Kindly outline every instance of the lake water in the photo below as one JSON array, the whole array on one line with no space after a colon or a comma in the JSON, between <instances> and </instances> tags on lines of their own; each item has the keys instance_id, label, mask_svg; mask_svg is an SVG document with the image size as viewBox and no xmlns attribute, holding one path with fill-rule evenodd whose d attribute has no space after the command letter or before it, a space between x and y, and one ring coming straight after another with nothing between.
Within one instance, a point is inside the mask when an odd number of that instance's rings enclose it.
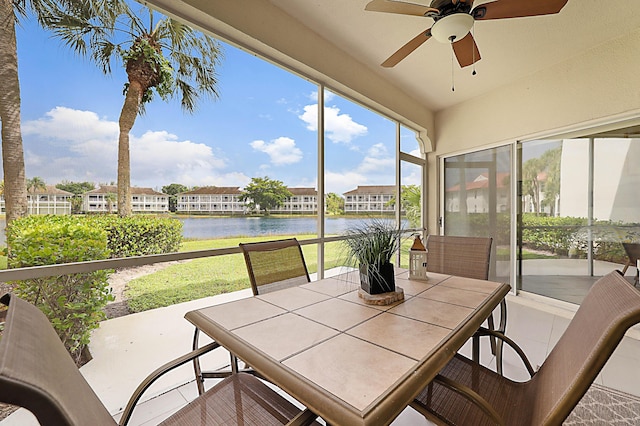
<instances>
[{"instance_id":1,"label":"lake water","mask_svg":"<svg viewBox=\"0 0 640 426\"><path fill-rule=\"evenodd\" d=\"M285 217L270 217L204 218L179 218L183 223L183 234L184 238L201 239L206 239L236 236L255 236L284 235L315 234L317 230L317 219L309 217ZM340 234L349 228L357 224L370 219L338 217L340 218L326 218L325 225L325 234Z\"/></svg>"},{"instance_id":2,"label":"lake water","mask_svg":"<svg viewBox=\"0 0 640 426\"><path fill-rule=\"evenodd\" d=\"M204 239L221 238L235 236L257 236L313 234L317 232L317 220L312 217L271 217L200 217L178 218L183 224L183 237L191 239ZM334 218L326 218L325 225L325 235L340 234L354 225L371 219L340 217ZM0 223L1 230L0 235L0 244L5 245L5 236L4 232L5 224L3 219Z\"/></svg>"}]
</instances>

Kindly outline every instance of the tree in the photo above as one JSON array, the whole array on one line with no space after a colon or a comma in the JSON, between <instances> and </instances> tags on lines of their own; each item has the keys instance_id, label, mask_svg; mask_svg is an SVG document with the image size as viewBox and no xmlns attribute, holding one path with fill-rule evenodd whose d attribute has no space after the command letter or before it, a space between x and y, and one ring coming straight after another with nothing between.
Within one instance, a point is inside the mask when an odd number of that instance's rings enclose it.
<instances>
[{"instance_id":1,"label":"tree","mask_svg":"<svg viewBox=\"0 0 640 426\"><path fill-rule=\"evenodd\" d=\"M35 176L37 177L35 177L28 179L27 180L27 191L33 193L40 189L42 190L46 190L46 184L44 180L40 177Z\"/></svg>"},{"instance_id":2,"label":"tree","mask_svg":"<svg viewBox=\"0 0 640 426\"><path fill-rule=\"evenodd\" d=\"M263 177L252 178L251 182L246 186L239 198L239 201L248 202L250 210L255 210L264 212L269 215L270 210L274 208L282 205L285 199L292 196L291 192L287 188L282 181L269 179L268 175Z\"/></svg>"},{"instance_id":3,"label":"tree","mask_svg":"<svg viewBox=\"0 0 640 426\"><path fill-rule=\"evenodd\" d=\"M83 194L96 188L93 182L72 182L66 180L62 182L55 185L58 189L73 193L74 194L71 200L71 212L74 214L81 213L83 205L82 194Z\"/></svg>"},{"instance_id":4,"label":"tree","mask_svg":"<svg viewBox=\"0 0 640 426\"><path fill-rule=\"evenodd\" d=\"M562 148L559 147L554 149L546 151L541 158L546 167L547 175L547 179L544 186L544 198L541 202L542 205L550 207L551 216L555 214L556 201L560 194L561 162Z\"/></svg>"},{"instance_id":5,"label":"tree","mask_svg":"<svg viewBox=\"0 0 640 426\"><path fill-rule=\"evenodd\" d=\"M75 196L80 196L86 192L93 190L95 187L94 183L90 182L78 182L64 181L55 185L58 189L73 193Z\"/></svg>"},{"instance_id":6,"label":"tree","mask_svg":"<svg viewBox=\"0 0 640 426\"><path fill-rule=\"evenodd\" d=\"M401 200L402 208L405 212L406 216L409 221L411 227L420 227L421 225L422 210L421 203L421 190L419 186L415 185L403 185L401 189Z\"/></svg>"},{"instance_id":7,"label":"tree","mask_svg":"<svg viewBox=\"0 0 640 426\"><path fill-rule=\"evenodd\" d=\"M421 191L419 186L415 185L403 185L401 188L401 205L409 222L411 228L421 227L422 208L421 205ZM394 206L396 201L394 196L388 203L389 206Z\"/></svg>"},{"instance_id":8,"label":"tree","mask_svg":"<svg viewBox=\"0 0 640 426\"><path fill-rule=\"evenodd\" d=\"M538 178L543 169L540 158L536 157L537 158L532 158L523 163L522 171L523 185L523 195L529 195L531 199L533 212L536 214L540 214L540 183Z\"/></svg>"},{"instance_id":9,"label":"tree","mask_svg":"<svg viewBox=\"0 0 640 426\"><path fill-rule=\"evenodd\" d=\"M111 71L111 63L116 58L121 58L129 80L124 87L125 100L119 118L117 200L119 216L131 215L129 134L138 115L144 113L145 105L152 100L154 91L164 100L177 96L181 97L181 107L188 112L193 112L202 95L218 98L216 69L222 55L219 43L213 38L196 31L174 19L163 17L155 23L155 13L144 6L140 15L149 16L146 21L132 11L124 0L85 0L74 2L74 6L50 20L56 35L77 53L84 56L90 51L90 58L108 75Z\"/></svg>"},{"instance_id":10,"label":"tree","mask_svg":"<svg viewBox=\"0 0 640 426\"><path fill-rule=\"evenodd\" d=\"M169 195L169 210L174 213L177 209L177 194L188 191L188 187L184 185L176 183L171 183L173 184L167 185L162 187L162 193Z\"/></svg>"},{"instance_id":11,"label":"tree","mask_svg":"<svg viewBox=\"0 0 640 426\"><path fill-rule=\"evenodd\" d=\"M26 16L28 5L34 13L39 23L43 25L52 8L63 1L29 0L0 0L0 115L2 143L2 158L5 189L4 194L7 226L14 220L27 214L27 190L23 147L21 131L21 107L16 34L15 26L19 19Z\"/></svg>"},{"instance_id":12,"label":"tree","mask_svg":"<svg viewBox=\"0 0 640 426\"><path fill-rule=\"evenodd\" d=\"M327 193L326 200L326 213L333 215L339 215L344 213L344 205L345 203L344 198L335 193Z\"/></svg>"},{"instance_id":13,"label":"tree","mask_svg":"<svg viewBox=\"0 0 640 426\"><path fill-rule=\"evenodd\" d=\"M117 195L113 193L108 193L104 195L104 200L106 204L107 212L107 213L111 214L113 209L113 205L116 201L117 199Z\"/></svg>"}]
</instances>

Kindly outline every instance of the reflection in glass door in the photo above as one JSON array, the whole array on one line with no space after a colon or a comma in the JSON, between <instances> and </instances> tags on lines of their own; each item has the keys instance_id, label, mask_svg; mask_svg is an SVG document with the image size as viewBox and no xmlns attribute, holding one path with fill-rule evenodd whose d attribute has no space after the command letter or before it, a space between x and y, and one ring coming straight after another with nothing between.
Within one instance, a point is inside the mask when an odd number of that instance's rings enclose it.
<instances>
[{"instance_id":1,"label":"reflection in glass door","mask_svg":"<svg viewBox=\"0 0 640 426\"><path fill-rule=\"evenodd\" d=\"M622 243L640 243L640 199L637 195L640 182L640 141L629 129L615 131L595 134L580 138L531 141L519 144L520 157L519 202L521 213L518 222L518 251L517 274L522 290L578 304L582 301L592 284L600 277L616 269L622 270L627 258Z\"/></svg>"},{"instance_id":2,"label":"reflection in glass door","mask_svg":"<svg viewBox=\"0 0 640 426\"><path fill-rule=\"evenodd\" d=\"M444 212L443 223L445 235L472 236L487 236L493 238L490 272L489 279L510 282L511 202L511 145L466 154L444 158Z\"/></svg>"}]
</instances>

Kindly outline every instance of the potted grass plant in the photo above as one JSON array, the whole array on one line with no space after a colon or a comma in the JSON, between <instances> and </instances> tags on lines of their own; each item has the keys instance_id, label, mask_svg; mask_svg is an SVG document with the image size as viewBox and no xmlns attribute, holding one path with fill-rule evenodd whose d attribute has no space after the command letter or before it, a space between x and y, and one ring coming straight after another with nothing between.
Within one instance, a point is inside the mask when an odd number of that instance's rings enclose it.
<instances>
[{"instance_id":1,"label":"potted grass plant","mask_svg":"<svg viewBox=\"0 0 640 426\"><path fill-rule=\"evenodd\" d=\"M346 246L346 257L349 265L359 269L361 288L369 294L378 294L395 291L394 267L391 261L393 255L399 248L402 230L396 226L394 222L390 220L375 219L371 221L362 222L346 231L347 238L344 242Z\"/></svg>"}]
</instances>

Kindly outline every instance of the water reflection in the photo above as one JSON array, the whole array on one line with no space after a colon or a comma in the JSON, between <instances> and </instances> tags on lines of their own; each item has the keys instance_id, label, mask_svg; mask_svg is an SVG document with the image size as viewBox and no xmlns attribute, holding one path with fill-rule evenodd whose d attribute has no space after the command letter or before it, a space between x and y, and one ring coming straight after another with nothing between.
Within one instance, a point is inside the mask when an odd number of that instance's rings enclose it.
<instances>
[{"instance_id":1,"label":"water reflection","mask_svg":"<svg viewBox=\"0 0 640 426\"><path fill-rule=\"evenodd\" d=\"M236 236L255 236L317 234L317 219L312 217L302 217L298 218L269 216L271 217L219 217L200 217L178 218L183 224L183 237L190 239L203 239L222 238ZM339 217L335 218L327 218L325 222L325 234L330 235L341 234L350 227L364 221L373 220L365 218ZM5 245L5 221L1 219L0 244ZM408 225L405 220L402 225L406 228Z\"/></svg>"}]
</instances>

